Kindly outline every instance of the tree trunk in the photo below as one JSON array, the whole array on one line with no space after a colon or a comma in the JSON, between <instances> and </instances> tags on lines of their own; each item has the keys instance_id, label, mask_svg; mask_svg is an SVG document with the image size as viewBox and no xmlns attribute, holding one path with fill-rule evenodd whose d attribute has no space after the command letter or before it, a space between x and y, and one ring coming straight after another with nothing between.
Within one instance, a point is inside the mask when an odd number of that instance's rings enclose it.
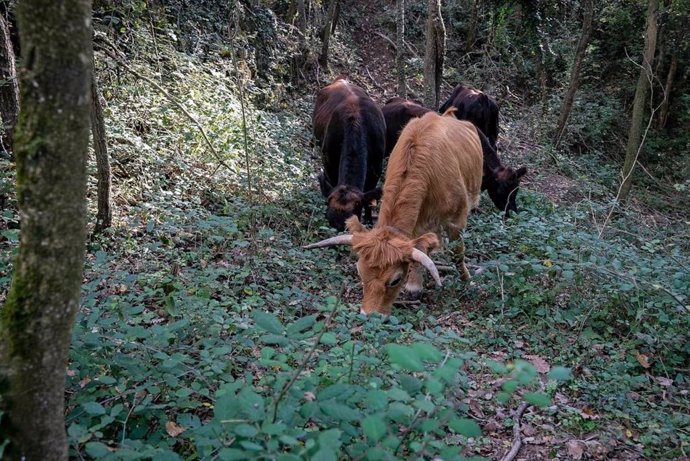
<instances>
[{"instance_id":1,"label":"tree trunk","mask_svg":"<svg viewBox=\"0 0 690 461\"><path fill-rule=\"evenodd\" d=\"M405 0L398 0L398 7L396 43L397 48L396 53L396 62L398 82L398 95L403 98L407 98L407 88L405 70L405 37L404 39L405 31Z\"/></svg>"},{"instance_id":2,"label":"tree trunk","mask_svg":"<svg viewBox=\"0 0 690 461\"><path fill-rule=\"evenodd\" d=\"M15 63L15 56L11 40L9 27L2 15L0 15L0 118L4 127L4 133L2 145L0 152L7 150L12 151L14 130L17 122L19 107L19 94Z\"/></svg>"},{"instance_id":3,"label":"tree trunk","mask_svg":"<svg viewBox=\"0 0 690 461\"><path fill-rule=\"evenodd\" d=\"M575 95L580 84L582 67L593 24L593 0L583 0L583 6L584 10L583 14L582 31L578 43L575 56L571 70L570 81L566 94L561 106L559 119L556 131L555 145L558 147L565 129L572 107Z\"/></svg>"},{"instance_id":4,"label":"tree trunk","mask_svg":"<svg viewBox=\"0 0 690 461\"><path fill-rule=\"evenodd\" d=\"M471 7L469 24L467 37L465 47L465 52L467 53L471 50L473 46L475 41L478 18L478 4L479 0L471 0Z\"/></svg>"},{"instance_id":5,"label":"tree trunk","mask_svg":"<svg viewBox=\"0 0 690 461\"><path fill-rule=\"evenodd\" d=\"M666 126L668 118L670 103L670 97L677 68L677 55L674 51L672 58L667 77L664 89L664 96L660 108L660 113L658 121L658 129L662 129Z\"/></svg>"},{"instance_id":6,"label":"tree trunk","mask_svg":"<svg viewBox=\"0 0 690 461\"><path fill-rule=\"evenodd\" d=\"M425 102L427 106L435 110L438 106L440 91L440 87L443 69L446 33L442 18L440 0L428 0L428 17L426 27L426 47L424 73L425 85Z\"/></svg>"},{"instance_id":7,"label":"tree trunk","mask_svg":"<svg viewBox=\"0 0 690 461\"><path fill-rule=\"evenodd\" d=\"M17 195L21 219L20 245L14 268L13 280L0 320L0 358L3 386L9 383L9 391L3 397L8 407L10 446L5 454L9 459L46 460L68 460L64 415L64 383L72 325L79 305L86 237L86 162L89 140L90 78L92 56L91 0L23 0L18 3L17 12L22 50L20 82L22 108L15 135L15 152L17 164Z\"/></svg>"},{"instance_id":8,"label":"tree trunk","mask_svg":"<svg viewBox=\"0 0 690 461\"><path fill-rule=\"evenodd\" d=\"M656 48L657 30L657 20L659 0L649 0L648 5L644 56L635 94L631 124L627 142L625 159L622 171L622 183L619 195L621 201L626 201L632 186L632 174L641 146L641 141L643 120L652 73L652 64Z\"/></svg>"},{"instance_id":9,"label":"tree trunk","mask_svg":"<svg viewBox=\"0 0 690 461\"><path fill-rule=\"evenodd\" d=\"M92 98L91 125L93 141L93 145L97 166L97 174L98 180L97 185L98 207L95 231L99 232L111 226L112 222L111 179L111 171L107 147L105 126L103 112L100 101L97 79L94 68L92 72L91 97Z\"/></svg>"},{"instance_id":10,"label":"tree trunk","mask_svg":"<svg viewBox=\"0 0 690 461\"><path fill-rule=\"evenodd\" d=\"M304 37L306 37L307 29L307 20L306 15L305 0L296 0L296 8L298 17L297 20L298 28Z\"/></svg>"},{"instance_id":11,"label":"tree trunk","mask_svg":"<svg viewBox=\"0 0 690 461\"><path fill-rule=\"evenodd\" d=\"M340 1L339 0L336 4L335 10L332 21L331 22L331 34L335 33L336 28L338 23L341 11L341 7L342 5Z\"/></svg>"},{"instance_id":12,"label":"tree trunk","mask_svg":"<svg viewBox=\"0 0 690 461\"><path fill-rule=\"evenodd\" d=\"M334 21L335 17L339 0L331 0L329 6L327 19L324 26L323 30L322 41L322 49L321 54L319 60L319 64L323 67L327 67L328 61L329 44L332 32L335 32Z\"/></svg>"}]
</instances>

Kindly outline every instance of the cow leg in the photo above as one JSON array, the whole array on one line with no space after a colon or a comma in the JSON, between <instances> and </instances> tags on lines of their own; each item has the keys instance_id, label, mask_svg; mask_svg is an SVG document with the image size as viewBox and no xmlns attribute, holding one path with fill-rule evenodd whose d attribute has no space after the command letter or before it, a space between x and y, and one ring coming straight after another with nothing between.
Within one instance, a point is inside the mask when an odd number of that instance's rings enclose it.
<instances>
[{"instance_id":1,"label":"cow leg","mask_svg":"<svg viewBox=\"0 0 690 461\"><path fill-rule=\"evenodd\" d=\"M372 211L372 207L368 204L364 204L363 207L363 223L366 225L372 225L373 223Z\"/></svg>"},{"instance_id":2,"label":"cow leg","mask_svg":"<svg viewBox=\"0 0 690 461\"><path fill-rule=\"evenodd\" d=\"M460 273L462 281L468 281L470 278L470 274L464 262L465 250L464 240L463 239L460 232L461 228L456 225L450 225L446 228L451 243L453 244L453 257Z\"/></svg>"}]
</instances>

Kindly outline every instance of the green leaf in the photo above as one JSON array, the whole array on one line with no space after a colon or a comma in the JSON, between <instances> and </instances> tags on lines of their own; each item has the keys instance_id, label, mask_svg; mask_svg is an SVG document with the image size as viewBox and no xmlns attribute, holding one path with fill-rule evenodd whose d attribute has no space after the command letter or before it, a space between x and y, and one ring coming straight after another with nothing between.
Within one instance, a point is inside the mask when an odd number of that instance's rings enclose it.
<instances>
[{"instance_id":1,"label":"green leaf","mask_svg":"<svg viewBox=\"0 0 690 461\"><path fill-rule=\"evenodd\" d=\"M253 315L256 326L270 333L280 335L284 332L284 328L282 324L275 315L267 312L256 310Z\"/></svg>"},{"instance_id":2,"label":"green leaf","mask_svg":"<svg viewBox=\"0 0 690 461\"><path fill-rule=\"evenodd\" d=\"M411 371L423 371L423 364L417 352L411 348L407 346L395 344L390 344L386 346L391 363L395 364L404 369Z\"/></svg>"},{"instance_id":3,"label":"green leaf","mask_svg":"<svg viewBox=\"0 0 690 461\"><path fill-rule=\"evenodd\" d=\"M549 406L551 404L551 400L549 396L543 393L539 392L534 392L530 393L525 393L523 397L525 401L536 406L543 407Z\"/></svg>"},{"instance_id":4,"label":"green leaf","mask_svg":"<svg viewBox=\"0 0 690 461\"><path fill-rule=\"evenodd\" d=\"M232 431L236 434L242 437L249 438L256 436L258 434L258 430L254 426L247 424L240 424L232 428Z\"/></svg>"},{"instance_id":5,"label":"green leaf","mask_svg":"<svg viewBox=\"0 0 690 461\"><path fill-rule=\"evenodd\" d=\"M309 328L313 326L316 320L316 316L311 315L309 316L303 317L299 319L293 323L287 326L287 332L288 336L295 334L300 333Z\"/></svg>"},{"instance_id":6,"label":"green leaf","mask_svg":"<svg viewBox=\"0 0 690 461\"><path fill-rule=\"evenodd\" d=\"M360 412L346 405L333 401L322 402L319 406L326 415L339 420L348 421L353 421L358 420L361 416Z\"/></svg>"},{"instance_id":7,"label":"green leaf","mask_svg":"<svg viewBox=\"0 0 690 461\"><path fill-rule=\"evenodd\" d=\"M86 453L93 458L100 458L104 457L110 453L110 451L106 445L100 442L87 442L85 446Z\"/></svg>"},{"instance_id":8,"label":"green leaf","mask_svg":"<svg viewBox=\"0 0 690 461\"><path fill-rule=\"evenodd\" d=\"M321 447L310 459L313 461L337 461L337 456L335 451L328 447Z\"/></svg>"},{"instance_id":9,"label":"green leaf","mask_svg":"<svg viewBox=\"0 0 690 461\"><path fill-rule=\"evenodd\" d=\"M222 448L218 454L219 459L223 461L234 461L245 460L249 458L248 453L242 450L230 448Z\"/></svg>"},{"instance_id":10,"label":"green leaf","mask_svg":"<svg viewBox=\"0 0 690 461\"><path fill-rule=\"evenodd\" d=\"M385 436L387 431L385 421L379 416L375 415L371 415L363 419L361 423L362 428L366 436L371 440L375 442L379 440L384 436Z\"/></svg>"},{"instance_id":11,"label":"green leaf","mask_svg":"<svg viewBox=\"0 0 690 461\"><path fill-rule=\"evenodd\" d=\"M237 397L240 408L245 415L252 421L260 421L264 418L265 410L264 399L249 388L244 388L238 395Z\"/></svg>"},{"instance_id":12,"label":"green leaf","mask_svg":"<svg viewBox=\"0 0 690 461\"><path fill-rule=\"evenodd\" d=\"M104 415L106 412L105 408L101 404L97 402L88 402L81 405L89 415L96 416Z\"/></svg>"},{"instance_id":13,"label":"green leaf","mask_svg":"<svg viewBox=\"0 0 690 461\"><path fill-rule=\"evenodd\" d=\"M438 363L443 357L442 353L436 348L430 344L426 343L416 343L411 346L413 350L417 353L420 359L424 361L428 361Z\"/></svg>"},{"instance_id":14,"label":"green leaf","mask_svg":"<svg viewBox=\"0 0 690 461\"><path fill-rule=\"evenodd\" d=\"M467 418L453 418L448 424L449 428L455 432L469 438L476 438L481 436L481 430L478 424L474 420Z\"/></svg>"},{"instance_id":15,"label":"green leaf","mask_svg":"<svg viewBox=\"0 0 690 461\"><path fill-rule=\"evenodd\" d=\"M321 344L330 345L335 345L337 342L336 335L331 332L327 332L322 335L320 342Z\"/></svg>"},{"instance_id":16,"label":"green leaf","mask_svg":"<svg viewBox=\"0 0 690 461\"><path fill-rule=\"evenodd\" d=\"M572 378L570 369L565 367L557 366L552 368L548 374L548 378L552 380L561 381L567 381Z\"/></svg>"}]
</instances>

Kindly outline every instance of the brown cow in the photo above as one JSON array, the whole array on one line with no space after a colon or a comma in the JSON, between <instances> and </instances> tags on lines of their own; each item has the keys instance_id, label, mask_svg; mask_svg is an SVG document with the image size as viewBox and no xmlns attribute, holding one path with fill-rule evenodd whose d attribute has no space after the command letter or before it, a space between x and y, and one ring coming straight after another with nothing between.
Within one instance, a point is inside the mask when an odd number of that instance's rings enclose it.
<instances>
[{"instance_id":1,"label":"brown cow","mask_svg":"<svg viewBox=\"0 0 690 461\"><path fill-rule=\"evenodd\" d=\"M380 198L381 190L376 187L382 172L385 143L385 122L381 111L369 96L360 88L341 76L320 91L317 97L313 115L313 125L314 135L320 144L324 166L323 173L318 176L322 194L327 198L327 217L329 224L339 230L344 230L346 218L354 215L359 217L363 208L365 222L371 222L371 214L370 201Z\"/></svg>"},{"instance_id":2,"label":"brown cow","mask_svg":"<svg viewBox=\"0 0 690 461\"><path fill-rule=\"evenodd\" d=\"M421 274L414 268L410 272L410 266L420 263L428 269L439 287L441 283L437 269L426 253L440 245L436 232L444 226L451 240L459 240L461 230L466 226L468 213L478 204L482 179L482 149L477 129L471 123L457 120L452 114L454 107L442 116L432 112L409 122L403 131L391 155L386 174L382 205L376 226L368 232L355 216L347 220L348 234L334 237L305 247L314 248L349 243L358 257L357 268L362 281L364 293L361 312L367 314L375 312L389 314L392 305L405 280L407 291L421 290ZM464 249L458 252L458 261L464 281L470 277L464 266Z\"/></svg>"},{"instance_id":3,"label":"brown cow","mask_svg":"<svg viewBox=\"0 0 690 461\"><path fill-rule=\"evenodd\" d=\"M520 180L527 172L525 166L515 170L502 164L495 150L491 143L480 129L479 135L482 146L484 161L484 169L482 181L482 190L488 190L489 196L496 207L508 216L510 211L518 212L516 201ZM412 101L397 97L387 101L382 110L386 123L386 156L392 151L402 129L412 118L420 117L431 110ZM456 117L463 119L455 112Z\"/></svg>"}]
</instances>

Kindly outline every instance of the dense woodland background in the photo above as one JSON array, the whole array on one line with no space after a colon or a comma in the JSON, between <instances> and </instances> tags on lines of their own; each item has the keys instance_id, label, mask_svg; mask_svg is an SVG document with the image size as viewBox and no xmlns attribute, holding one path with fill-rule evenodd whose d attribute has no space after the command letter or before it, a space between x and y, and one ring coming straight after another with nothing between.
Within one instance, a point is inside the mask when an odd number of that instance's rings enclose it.
<instances>
[{"instance_id":1,"label":"dense woodland background","mask_svg":"<svg viewBox=\"0 0 690 461\"><path fill-rule=\"evenodd\" d=\"M439 4L435 1L328 1L93 0L95 82L92 124L97 143L88 164L89 234L80 303L72 333L65 393L65 418L70 459L481 459L501 459L520 441L519 459L687 459L690 452L690 209L687 204L690 187L690 3L680 0L617 1L461 0L440 2L445 41L437 98L424 79L428 12ZM344 72L381 104L400 93L423 101L444 101L457 82L476 87L495 97L501 110L499 153L505 164L530 168L517 201L522 213L503 221L486 196L464 235L474 279L468 285L451 272L441 289L428 289L420 300L402 299L389 318L359 316L360 287L353 261L346 250L304 251L302 245L334 234L324 220L324 201L315 182L321 159L311 140L311 112L316 91ZM16 195L9 68L1 75L3 132L0 169L0 301L7 302L22 225ZM14 2L3 0L1 38L18 52ZM0 399L0 454L10 457L8 410ZM630 143L636 92L650 82L637 111L642 147ZM643 65L652 9L656 36L650 66ZM96 186L112 183L112 221ZM631 192L621 192L621 171L628 156Z\"/></svg>"}]
</instances>

